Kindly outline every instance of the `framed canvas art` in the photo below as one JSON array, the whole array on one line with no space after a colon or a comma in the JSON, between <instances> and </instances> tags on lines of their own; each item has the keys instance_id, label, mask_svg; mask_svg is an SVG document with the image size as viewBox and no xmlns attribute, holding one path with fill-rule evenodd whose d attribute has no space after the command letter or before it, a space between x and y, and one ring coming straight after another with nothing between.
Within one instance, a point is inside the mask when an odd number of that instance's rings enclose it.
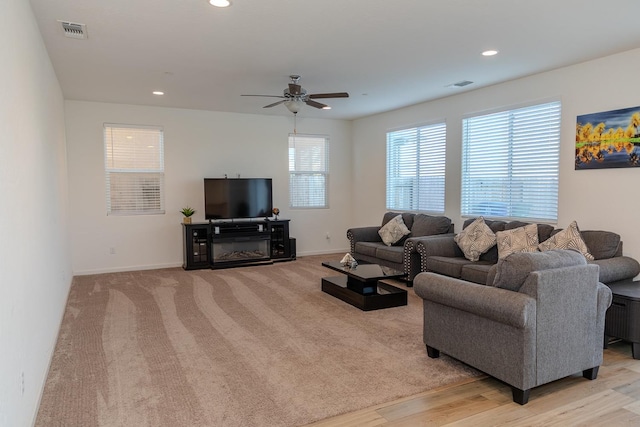
<instances>
[{"instance_id":1,"label":"framed canvas art","mask_svg":"<svg viewBox=\"0 0 640 427\"><path fill-rule=\"evenodd\" d=\"M589 114L578 116L576 125L575 170L592 169L640 167L640 107L628 108Z\"/></svg>"}]
</instances>

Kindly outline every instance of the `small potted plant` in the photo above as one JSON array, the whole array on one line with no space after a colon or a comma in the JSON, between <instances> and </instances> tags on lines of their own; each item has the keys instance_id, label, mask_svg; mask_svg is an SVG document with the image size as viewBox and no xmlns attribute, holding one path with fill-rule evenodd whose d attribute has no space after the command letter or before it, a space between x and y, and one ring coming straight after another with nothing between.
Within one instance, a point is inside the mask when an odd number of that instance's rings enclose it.
<instances>
[{"instance_id":1,"label":"small potted plant","mask_svg":"<svg viewBox=\"0 0 640 427\"><path fill-rule=\"evenodd\" d=\"M191 216L195 214L196 212L195 210L190 207L187 206L180 211L184 216L183 221L186 225L191 223Z\"/></svg>"},{"instance_id":2,"label":"small potted plant","mask_svg":"<svg viewBox=\"0 0 640 427\"><path fill-rule=\"evenodd\" d=\"M280 212L279 208L275 207L272 210L272 212L274 216L275 220L278 220L278 216Z\"/></svg>"}]
</instances>

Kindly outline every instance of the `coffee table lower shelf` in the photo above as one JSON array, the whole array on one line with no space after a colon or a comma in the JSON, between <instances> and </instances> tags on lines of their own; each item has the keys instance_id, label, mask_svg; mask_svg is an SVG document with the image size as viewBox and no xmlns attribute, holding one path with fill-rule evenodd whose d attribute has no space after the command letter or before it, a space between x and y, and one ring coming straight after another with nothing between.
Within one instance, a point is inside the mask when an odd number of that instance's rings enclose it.
<instances>
[{"instance_id":1,"label":"coffee table lower shelf","mask_svg":"<svg viewBox=\"0 0 640 427\"><path fill-rule=\"evenodd\" d=\"M368 311L394 307L407 305L407 291L382 282L377 282L377 292L362 294L351 289L347 285L348 276L344 276L326 277L322 279L322 291L364 311Z\"/></svg>"}]
</instances>

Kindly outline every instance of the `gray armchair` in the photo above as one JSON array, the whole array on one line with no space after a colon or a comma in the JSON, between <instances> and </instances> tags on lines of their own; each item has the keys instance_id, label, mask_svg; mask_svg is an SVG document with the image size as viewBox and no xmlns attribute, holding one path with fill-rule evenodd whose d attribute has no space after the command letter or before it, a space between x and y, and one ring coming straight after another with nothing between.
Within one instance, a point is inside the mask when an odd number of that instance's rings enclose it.
<instances>
[{"instance_id":1,"label":"gray armchair","mask_svg":"<svg viewBox=\"0 0 640 427\"><path fill-rule=\"evenodd\" d=\"M430 357L437 358L441 351L510 385L512 389L514 402L527 404L531 388L580 372L588 379L595 379L603 356L604 315L611 302L611 292L608 287L598 282L598 265L588 265L583 256L576 252L565 250L540 253L517 253L499 261L492 282L494 286L478 284L429 272L418 274L413 282L415 291L424 301L424 328L423 339Z\"/></svg>"}]
</instances>

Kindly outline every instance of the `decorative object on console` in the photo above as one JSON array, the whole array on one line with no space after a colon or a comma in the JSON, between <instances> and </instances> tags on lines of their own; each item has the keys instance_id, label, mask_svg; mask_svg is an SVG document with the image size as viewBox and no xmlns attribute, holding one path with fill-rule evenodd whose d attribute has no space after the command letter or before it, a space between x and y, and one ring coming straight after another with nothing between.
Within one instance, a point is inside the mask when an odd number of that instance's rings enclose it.
<instances>
[{"instance_id":1,"label":"decorative object on console","mask_svg":"<svg viewBox=\"0 0 640 427\"><path fill-rule=\"evenodd\" d=\"M496 244L496 236L486 223L483 217L478 217L475 221L468 226L455 236L454 240L463 252L465 257L471 261L478 261L480 256Z\"/></svg>"},{"instance_id":2,"label":"decorative object on console","mask_svg":"<svg viewBox=\"0 0 640 427\"><path fill-rule=\"evenodd\" d=\"M191 224L191 216L195 214L196 212L195 210L188 206L183 208L180 212L184 215L183 222L186 224Z\"/></svg>"},{"instance_id":3,"label":"decorative object on console","mask_svg":"<svg viewBox=\"0 0 640 427\"><path fill-rule=\"evenodd\" d=\"M275 207L272 210L273 216L274 214L274 219L277 220L278 220L278 216L280 212L279 208Z\"/></svg>"},{"instance_id":4,"label":"decorative object on console","mask_svg":"<svg viewBox=\"0 0 640 427\"><path fill-rule=\"evenodd\" d=\"M383 226L382 226L378 232L384 243L388 246L390 246L399 241L406 235L410 234L410 231L405 224L402 218L402 215L397 215L388 222Z\"/></svg>"}]
</instances>

